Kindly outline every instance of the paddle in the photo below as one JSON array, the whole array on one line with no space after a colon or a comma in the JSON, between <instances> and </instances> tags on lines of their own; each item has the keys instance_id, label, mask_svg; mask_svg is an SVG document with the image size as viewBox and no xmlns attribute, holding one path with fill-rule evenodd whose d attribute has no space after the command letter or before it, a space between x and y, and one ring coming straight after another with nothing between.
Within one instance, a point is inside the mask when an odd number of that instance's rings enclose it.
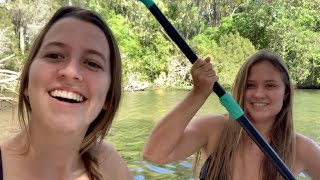
<instances>
[{"instance_id":1,"label":"paddle","mask_svg":"<svg viewBox=\"0 0 320 180\"><path fill-rule=\"evenodd\" d=\"M287 180L295 180L294 176L288 168L283 162L272 148L264 139L244 114L243 110L241 108L232 97L232 96L223 89L217 81L213 86L213 90L219 98L221 103L227 110L232 117L237 120L237 121L251 138L258 146L267 157L273 164L284 178ZM190 61L193 64L198 58L197 56L187 44L184 40L162 13L157 6L152 0L140 0L150 11L155 17L165 30L169 36L178 46L185 55Z\"/></svg>"}]
</instances>

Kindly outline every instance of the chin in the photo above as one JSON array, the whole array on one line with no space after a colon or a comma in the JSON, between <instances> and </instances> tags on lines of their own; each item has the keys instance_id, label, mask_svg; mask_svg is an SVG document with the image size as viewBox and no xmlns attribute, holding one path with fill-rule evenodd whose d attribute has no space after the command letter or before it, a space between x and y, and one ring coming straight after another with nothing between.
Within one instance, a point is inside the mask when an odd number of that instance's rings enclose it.
<instances>
[{"instance_id":1,"label":"chin","mask_svg":"<svg viewBox=\"0 0 320 180\"><path fill-rule=\"evenodd\" d=\"M57 116L53 119L50 120L52 121L48 121L47 124L48 128L56 132L63 133L74 133L82 131L82 129L87 126L85 126L80 122L84 122L81 118L69 117L63 116L61 117Z\"/></svg>"},{"instance_id":2,"label":"chin","mask_svg":"<svg viewBox=\"0 0 320 180\"><path fill-rule=\"evenodd\" d=\"M248 117L251 121L252 122L260 122L265 121L271 118L270 117L270 116L266 114L265 115L262 111L262 113L250 113L248 116Z\"/></svg>"}]
</instances>

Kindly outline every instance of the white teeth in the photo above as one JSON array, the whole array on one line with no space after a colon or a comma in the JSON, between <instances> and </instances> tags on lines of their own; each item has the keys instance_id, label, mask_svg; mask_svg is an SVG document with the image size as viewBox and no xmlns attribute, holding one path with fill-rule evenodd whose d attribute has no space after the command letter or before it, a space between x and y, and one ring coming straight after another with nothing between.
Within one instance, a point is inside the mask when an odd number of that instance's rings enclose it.
<instances>
[{"instance_id":1,"label":"white teeth","mask_svg":"<svg viewBox=\"0 0 320 180\"><path fill-rule=\"evenodd\" d=\"M84 98L84 97L76 93L72 92L65 91L61 90L53 90L55 91L51 91L50 94L51 96L55 97L59 97L69 99L75 100L79 102L82 102Z\"/></svg>"},{"instance_id":2,"label":"white teeth","mask_svg":"<svg viewBox=\"0 0 320 180\"><path fill-rule=\"evenodd\" d=\"M262 107L267 105L267 103L253 103L253 105L258 107Z\"/></svg>"}]
</instances>

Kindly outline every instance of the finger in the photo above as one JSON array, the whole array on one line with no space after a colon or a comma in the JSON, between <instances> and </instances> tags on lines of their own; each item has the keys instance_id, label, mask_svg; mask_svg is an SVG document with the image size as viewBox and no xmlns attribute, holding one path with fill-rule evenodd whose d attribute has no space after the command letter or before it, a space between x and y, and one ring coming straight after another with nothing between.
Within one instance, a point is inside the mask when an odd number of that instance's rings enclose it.
<instances>
[{"instance_id":1,"label":"finger","mask_svg":"<svg viewBox=\"0 0 320 180\"><path fill-rule=\"evenodd\" d=\"M204 65L203 70L205 72L207 72L213 70L213 65L210 63L208 63Z\"/></svg>"},{"instance_id":2,"label":"finger","mask_svg":"<svg viewBox=\"0 0 320 180\"><path fill-rule=\"evenodd\" d=\"M208 77L212 77L216 76L216 74L212 72L211 72L207 74Z\"/></svg>"},{"instance_id":3,"label":"finger","mask_svg":"<svg viewBox=\"0 0 320 180\"><path fill-rule=\"evenodd\" d=\"M214 76L214 82L216 82L220 79L219 78L218 76Z\"/></svg>"},{"instance_id":4,"label":"finger","mask_svg":"<svg viewBox=\"0 0 320 180\"><path fill-rule=\"evenodd\" d=\"M214 70L210 70L206 72L208 76L209 75L212 76L216 76L216 72Z\"/></svg>"},{"instance_id":5,"label":"finger","mask_svg":"<svg viewBox=\"0 0 320 180\"><path fill-rule=\"evenodd\" d=\"M199 58L200 59L198 59L194 62L193 66L197 68L201 67L207 63L203 60Z\"/></svg>"},{"instance_id":6,"label":"finger","mask_svg":"<svg viewBox=\"0 0 320 180\"><path fill-rule=\"evenodd\" d=\"M210 57L206 57L205 60L206 63L208 63L212 60L211 59Z\"/></svg>"}]
</instances>

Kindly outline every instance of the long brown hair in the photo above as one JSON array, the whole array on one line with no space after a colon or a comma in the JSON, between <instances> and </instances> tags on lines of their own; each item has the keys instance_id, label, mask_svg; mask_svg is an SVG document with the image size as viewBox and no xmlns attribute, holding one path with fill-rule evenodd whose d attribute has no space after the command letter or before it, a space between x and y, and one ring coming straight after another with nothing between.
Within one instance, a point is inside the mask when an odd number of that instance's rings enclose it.
<instances>
[{"instance_id":1,"label":"long brown hair","mask_svg":"<svg viewBox=\"0 0 320 180\"><path fill-rule=\"evenodd\" d=\"M293 125L292 109L293 99L293 87L287 67L280 57L266 50L262 50L252 56L243 64L236 77L232 90L232 94L234 98L246 113L244 105L244 96L246 89L246 84L250 68L257 63L264 61L270 62L277 70L281 75L286 88L285 92L287 96L284 101L281 111L277 114L275 122L272 128L270 144L271 146L287 166L292 170L295 159L295 135ZM230 115L226 121L225 126L220 136L219 143L215 152L212 153L210 157L212 158L208 166L206 179L211 180L226 180L232 177L233 160L235 152L244 145L244 140L249 138L242 128ZM268 179L279 180L283 178L281 176L276 169L266 157L264 157L260 169L260 174L263 180L270 180ZM196 155L195 165L194 169L196 169L199 163L200 155L200 151Z\"/></svg>"},{"instance_id":2,"label":"long brown hair","mask_svg":"<svg viewBox=\"0 0 320 180\"><path fill-rule=\"evenodd\" d=\"M96 12L78 7L66 6L68 7L62 7L56 11L56 12L38 35L32 45L26 62L23 68L20 80L19 98L18 105L18 114L20 126L23 132L29 135L28 125L30 120L30 116L32 112L27 96L24 95L24 91L28 86L29 78L28 80L30 67L41 45L45 36L54 23L64 18L69 17L76 18L93 24L101 29L104 33L108 42L110 49L111 83L109 92L107 92L106 101L105 99L106 110L102 110L95 120L90 125L82 142L78 153L81 155L87 170L88 175L90 179L95 179L99 180L103 178L98 169L98 162L96 158L89 150L95 143L98 140L102 141L105 136L108 132L119 106L121 95L121 81L122 77L121 60L119 48L110 28L100 15Z\"/></svg>"}]
</instances>

